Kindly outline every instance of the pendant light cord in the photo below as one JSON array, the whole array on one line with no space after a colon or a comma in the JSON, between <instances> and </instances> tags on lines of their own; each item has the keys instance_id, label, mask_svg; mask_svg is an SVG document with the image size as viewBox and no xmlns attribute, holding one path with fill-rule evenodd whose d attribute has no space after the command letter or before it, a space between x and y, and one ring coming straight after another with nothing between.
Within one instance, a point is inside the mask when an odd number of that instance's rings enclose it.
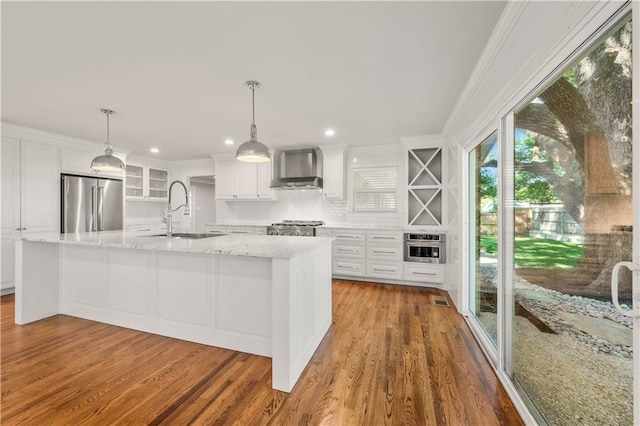
<instances>
[{"instance_id":1,"label":"pendant light cord","mask_svg":"<svg viewBox=\"0 0 640 426\"><path fill-rule=\"evenodd\" d=\"M109 120L110 113L106 113L107 123L107 138L106 143L110 145L110 141Z\"/></svg>"},{"instance_id":2,"label":"pendant light cord","mask_svg":"<svg viewBox=\"0 0 640 426\"><path fill-rule=\"evenodd\" d=\"M252 94L252 121L254 125L255 123L255 86L253 85L251 86Z\"/></svg>"}]
</instances>

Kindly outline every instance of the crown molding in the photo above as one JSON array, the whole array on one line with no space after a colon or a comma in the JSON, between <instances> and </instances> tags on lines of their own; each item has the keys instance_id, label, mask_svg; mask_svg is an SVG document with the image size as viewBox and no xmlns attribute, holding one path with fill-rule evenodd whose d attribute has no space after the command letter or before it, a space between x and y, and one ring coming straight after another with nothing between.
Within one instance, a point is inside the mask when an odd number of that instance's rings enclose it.
<instances>
[{"instance_id":1,"label":"crown molding","mask_svg":"<svg viewBox=\"0 0 640 426\"><path fill-rule=\"evenodd\" d=\"M446 137L442 134L434 134L430 135L420 135L404 137L401 137L401 143L405 149L419 148L427 146L436 146L440 147L445 145L446 141Z\"/></svg>"},{"instance_id":2,"label":"crown molding","mask_svg":"<svg viewBox=\"0 0 640 426\"><path fill-rule=\"evenodd\" d=\"M73 149L90 152L102 152L104 148L104 142L95 142L54 133L27 127L7 122L0 122L0 130L3 137L9 137L22 140L51 144L64 148ZM114 154L125 157L132 151L118 149Z\"/></svg>"},{"instance_id":3,"label":"crown molding","mask_svg":"<svg viewBox=\"0 0 640 426\"><path fill-rule=\"evenodd\" d=\"M515 30L523 30L522 19L526 19L525 13L535 6L536 2L509 2L506 7L467 85L448 120L443 131L449 140L455 140L459 143L464 143L466 139L483 131L493 120L496 128L499 124L499 119L521 102L568 58L577 50L613 16L628 2L622 1L598 2L586 2L574 1L558 19L554 26L555 31L548 33L520 65L518 69L487 104L483 111L470 122L463 122L468 111L470 104L489 75L493 63L506 59L499 57L505 41L520 34ZM576 23L575 16L583 16Z\"/></svg>"},{"instance_id":4,"label":"crown molding","mask_svg":"<svg viewBox=\"0 0 640 426\"><path fill-rule=\"evenodd\" d=\"M213 158L206 158L204 159L183 160L177 161L172 161L171 166L175 168L188 168L195 167L193 168L204 167L213 167L214 163Z\"/></svg>"},{"instance_id":5,"label":"crown molding","mask_svg":"<svg viewBox=\"0 0 640 426\"><path fill-rule=\"evenodd\" d=\"M498 56L502 51L504 44L518 26L519 19L528 6L528 2L508 2L491 34L487 43L461 95L455 105L453 110L443 128L442 134L449 134L455 125L456 121L467 109L469 103L478 89L481 85Z\"/></svg>"}]
</instances>

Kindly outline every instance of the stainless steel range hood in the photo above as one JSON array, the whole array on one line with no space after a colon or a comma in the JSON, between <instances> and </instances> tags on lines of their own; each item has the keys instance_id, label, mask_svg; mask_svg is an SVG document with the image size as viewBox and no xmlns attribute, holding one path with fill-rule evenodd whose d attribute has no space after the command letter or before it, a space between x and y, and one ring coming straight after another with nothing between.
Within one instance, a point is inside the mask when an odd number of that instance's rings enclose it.
<instances>
[{"instance_id":1,"label":"stainless steel range hood","mask_svg":"<svg viewBox=\"0 0 640 426\"><path fill-rule=\"evenodd\" d=\"M275 151L273 158L273 177L270 187L284 189L313 189L322 188L322 152L316 148L308 148L306 149L284 150Z\"/></svg>"}]
</instances>

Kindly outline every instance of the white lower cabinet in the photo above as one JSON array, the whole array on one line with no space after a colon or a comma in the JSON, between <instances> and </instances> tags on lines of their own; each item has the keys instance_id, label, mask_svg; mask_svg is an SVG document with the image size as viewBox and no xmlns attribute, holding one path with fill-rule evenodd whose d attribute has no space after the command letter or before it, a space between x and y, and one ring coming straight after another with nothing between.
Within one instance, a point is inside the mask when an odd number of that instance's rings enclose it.
<instances>
[{"instance_id":1,"label":"white lower cabinet","mask_svg":"<svg viewBox=\"0 0 640 426\"><path fill-rule=\"evenodd\" d=\"M341 229L339 230L333 230L332 235L335 239L333 245L333 273L337 275L362 276L366 276L366 253L365 232L361 230L347 229Z\"/></svg>"},{"instance_id":2,"label":"white lower cabinet","mask_svg":"<svg viewBox=\"0 0 640 426\"><path fill-rule=\"evenodd\" d=\"M255 231L253 226L227 226L226 229L226 233L231 234L255 234Z\"/></svg>"},{"instance_id":3,"label":"white lower cabinet","mask_svg":"<svg viewBox=\"0 0 640 426\"><path fill-rule=\"evenodd\" d=\"M1 263L2 267L0 272L1 276L1 281L0 294L10 293L13 292L15 272L15 242L14 237L18 234L11 234L5 235L3 234L1 242L2 246L1 255Z\"/></svg>"},{"instance_id":4,"label":"white lower cabinet","mask_svg":"<svg viewBox=\"0 0 640 426\"><path fill-rule=\"evenodd\" d=\"M444 265L413 263L404 262L404 280L426 283L444 283Z\"/></svg>"},{"instance_id":5,"label":"white lower cabinet","mask_svg":"<svg viewBox=\"0 0 640 426\"><path fill-rule=\"evenodd\" d=\"M346 259L336 258L334 254L333 265L333 273L336 275L344 275L365 276L365 260L351 259Z\"/></svg>"},{"instance_id":6,"label":"white lower cabinet","mask_svg":"<svg viewBox=\"0 0 640 426\"><path fill-rule=\"evenodd\" d=\"M130 232L157 232L159 233L166 232L166 224L162 223L151 223L147 224L132 224L126 225L125 229ZM173 224L174 230L179 228L179 222L174 221Z\"/></svg>"},{"instance_id":7,"label":"white lower cabinet","mask_svg":"<svg viewBox=\"0 0 640 426\"><path fill-rule=\"evenodd\" d=\"M266 227L260 227L237 225L206 225L206 232L211 233L234 234L258 234L258 230L261 234L266 234Z\"/></svg>"},{"instance_id":8,"label":"white lower cabinet","mask_svg":"<svg viewBox=\"0 0 640 426\"><path fill-rule=\"evenodd\" d=\"M335 257L359 258L364 259L366 254L365 243L344 242L340 240L335 240L333 247L333 252Z\"/></svg>"},{"instance_id":9,"label":"white lower cabinet","mask_svg":"<svg viewBox=\"0 0 640 426\"><path fill-rule=\"evenodd\" d=\"M390 263L374 261L367 261L367 273L366 275L371 277L386 278L397 280L401 280L403 275L403 267L402 262L396 262Z\"/></svg>"},{"instance_id":10,"label":"white lower cabinet","mask_svg":"<svg viewBox=\"0 0 640 426\"><path fill-rule=\"evenodd\" d=\"M225 234L227 231L226 226L218 225L206 225L206 232L209 233L220 233Z\"/></svg>"},{"instance_id":11,"label":"white lower cabinet","mask_svg":"<svg viewBox=\"0 0 640 426\"><path fill-rule=\"evenodd\" d=\"M403 232L399 230L380 229L363 231L359 229L337 228L319 228L316 232L316 236L329 236L335 238L333 245L333 276L359 277L401 284L404 282L411 285L428 286L443 284L445 280L445 265L404 262L404 251Z\"/></svg>"}]
</instances>

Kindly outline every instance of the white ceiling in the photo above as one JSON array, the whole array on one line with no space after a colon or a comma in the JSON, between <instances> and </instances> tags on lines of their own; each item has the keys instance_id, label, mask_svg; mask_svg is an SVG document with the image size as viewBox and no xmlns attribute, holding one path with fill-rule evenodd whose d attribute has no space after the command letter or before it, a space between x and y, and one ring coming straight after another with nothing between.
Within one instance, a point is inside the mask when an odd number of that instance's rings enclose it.
<instances>
[{"instance_id":1,"label":"white ceiling","mask_svg":"<svg viewBox=\"0 0 640 426\"><path fill-rule=\"evenodd\" d=\"M230 137L238 144L248 139L251 120L251 94L244 81L259 80L263 86L256 90L256 122L259 140L271 148L312 146L333 143L353 145L397 143L400 137L441 132L477 61L504 6L502 2L24 2L2 1L2 121L102 143L106 136L106 118L98 109L107 107L117 111L111 120L111 137L115 150L128 150L145 156L153 145L161 150L157 157L168 160L194 159L235 150L223 144ZM336 135L329 139L322 134L327 127L335 128Z\"/></svg>"}]
</instances>

